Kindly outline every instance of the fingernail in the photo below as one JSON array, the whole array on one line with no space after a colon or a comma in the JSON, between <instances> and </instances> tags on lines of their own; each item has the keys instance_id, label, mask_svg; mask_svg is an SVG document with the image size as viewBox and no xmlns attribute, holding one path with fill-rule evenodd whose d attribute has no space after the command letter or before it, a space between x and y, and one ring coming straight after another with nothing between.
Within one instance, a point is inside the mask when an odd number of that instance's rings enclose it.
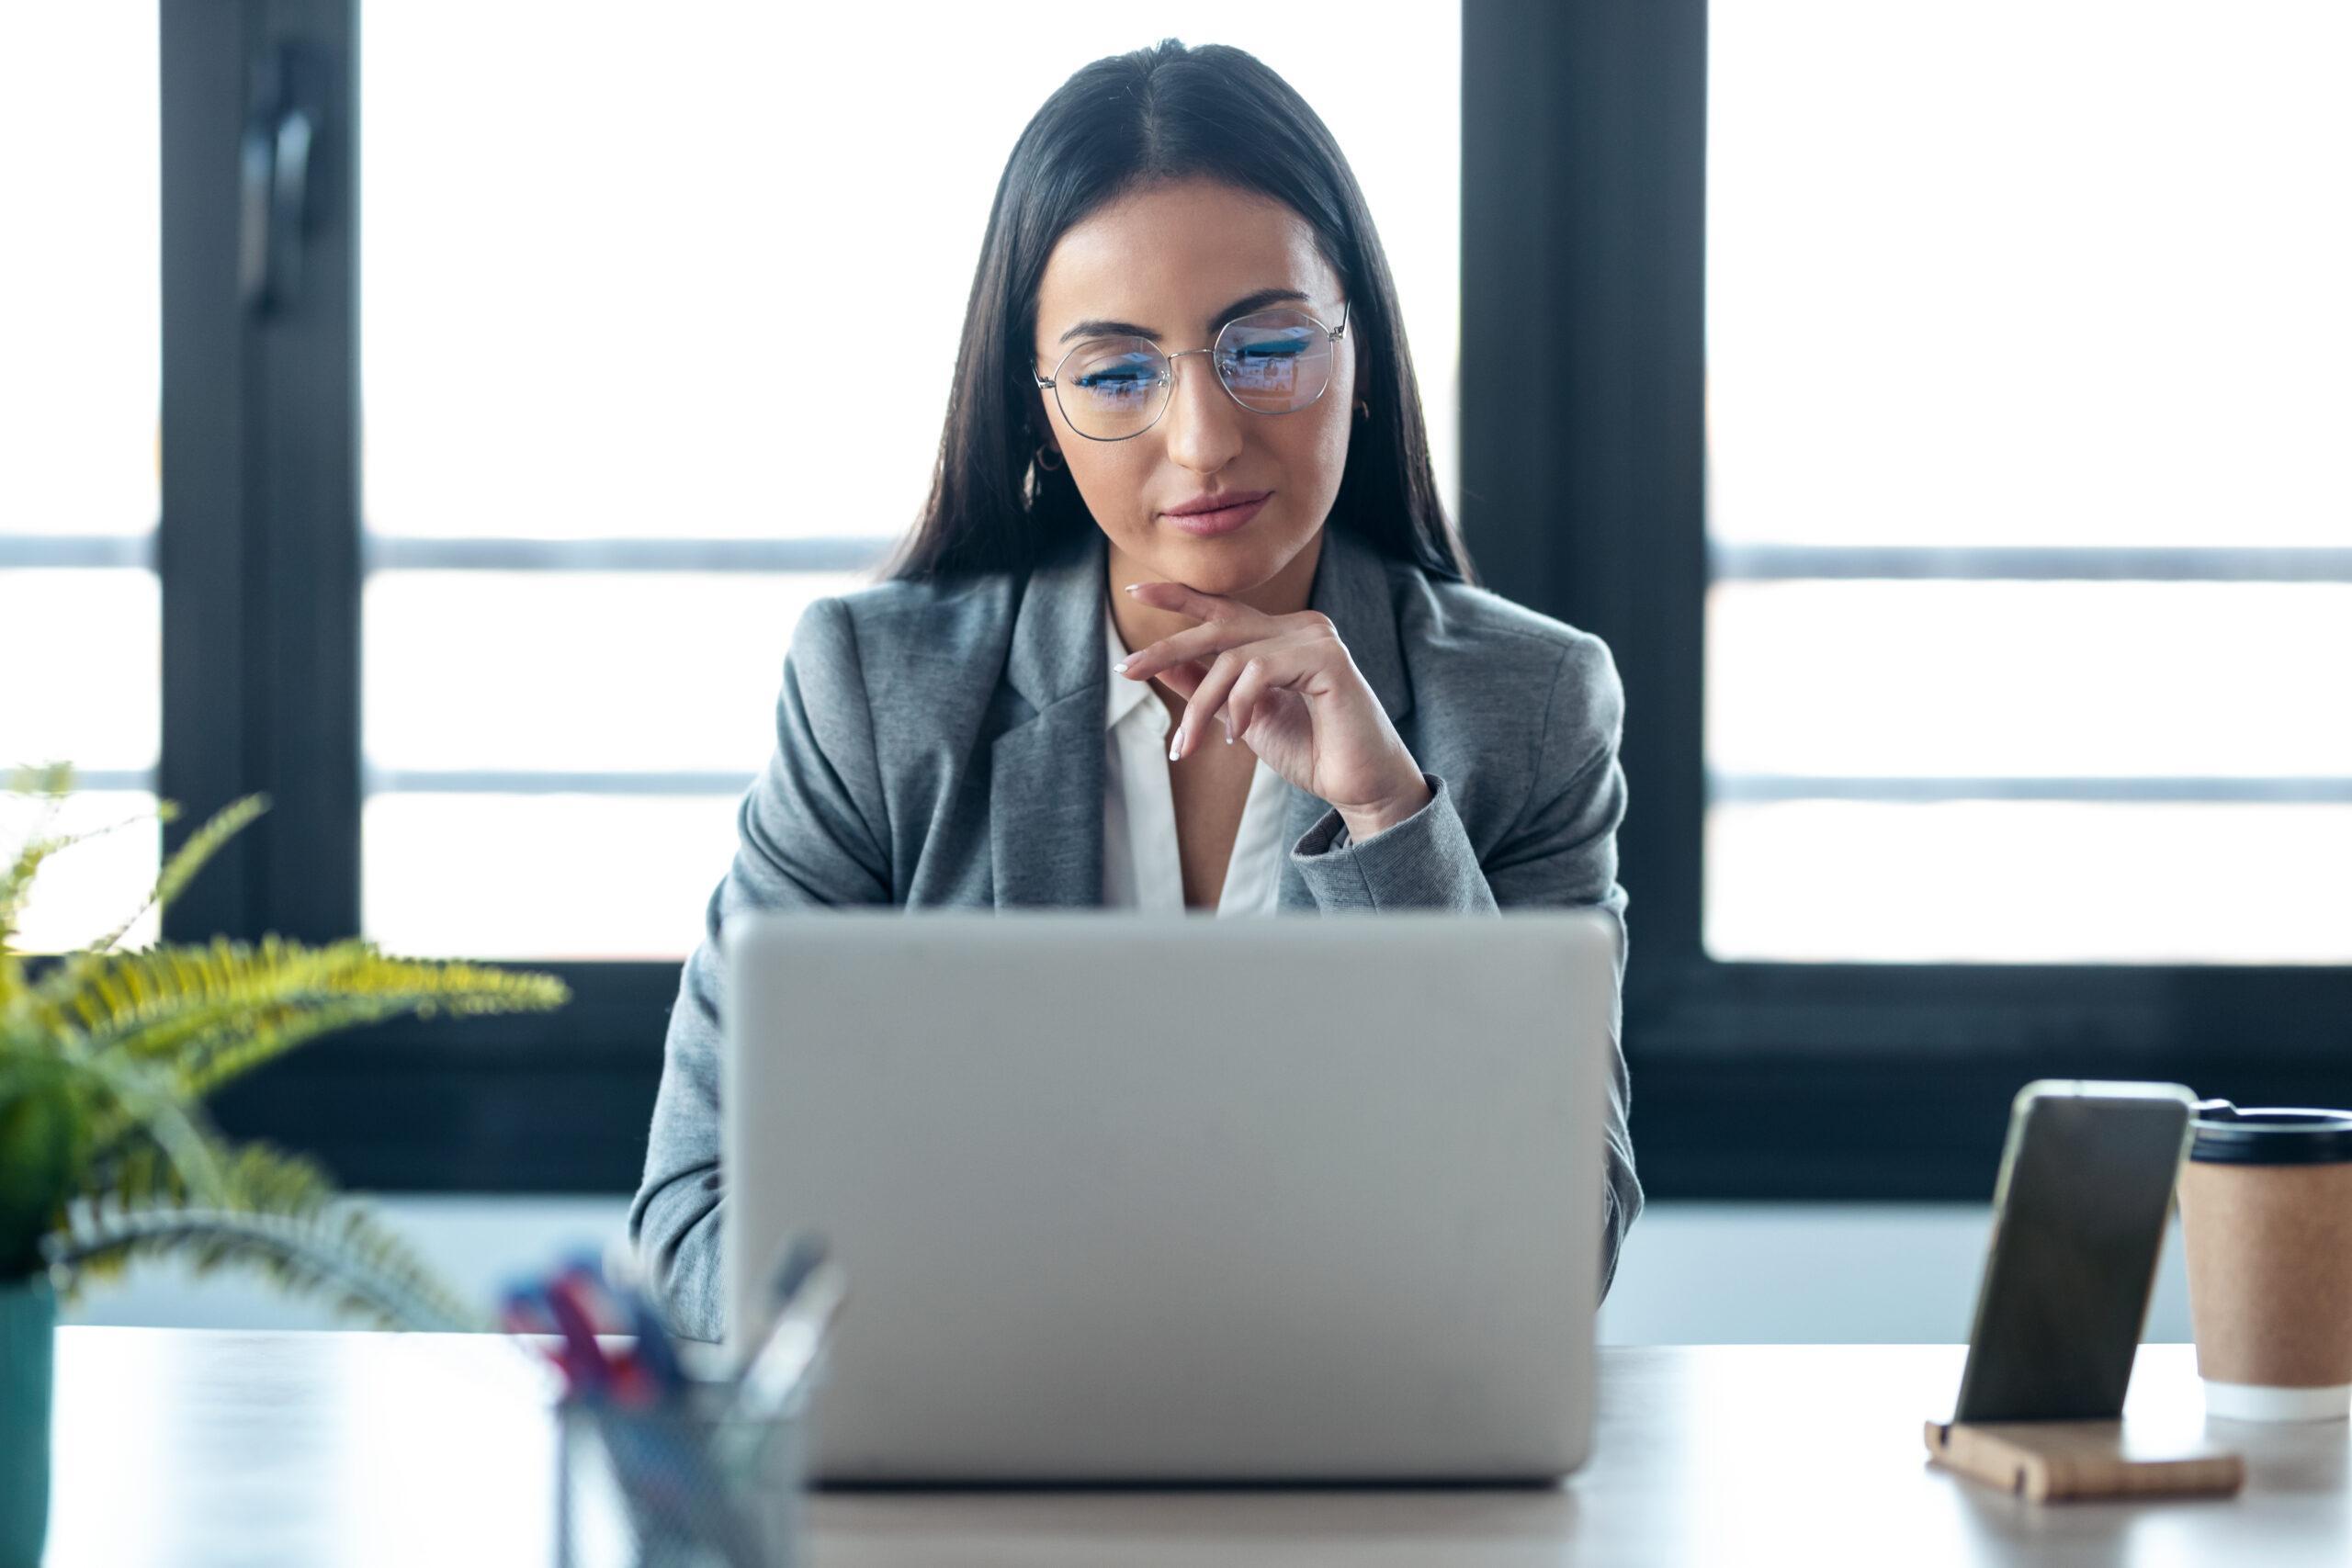
<instances>
[{"instance_id":1,"label":"fingernail","mask_svg":"<svg viewBox=\"0 0 2352 1568\"><path fill-rule=\"evenodd\" d=\"M1234 737L1229 715L1220 715L1220 719L1224 727L1224 738L1227 744L1231 744Z\"/></svg>"},{"instance_id":2,"label":"fingernail","mask_svg":"<svg viewBox=\"0 0 2352 1568\"><path fill-rule=\"evenodd\" d=\"M1123 591L1131 594L1136 592L1140 585L1136 583L1130 583L1125 587Z\"/></svg>"},{"instance_id":3,"label":"fingernail","mask_svg":"<svg viewBox=\"0 0 2352 1568\"><path fill-rule=\"evenodd\" d=\"M1177 761L1185 738L1184 727L1180 726L1172 738L1169 756L1170 761Z\"/></svg>"},{"instance_id":4,"label":"fingernail","mask_svg":"<svg viewBox=\"0 0 2352 1568\"><path fill-rule=\"evenodd\" d=\"M1127 668L1127 661L1122 660L1113 665L1114 672L1125 674Z\"/></svg>"}]
</instances>

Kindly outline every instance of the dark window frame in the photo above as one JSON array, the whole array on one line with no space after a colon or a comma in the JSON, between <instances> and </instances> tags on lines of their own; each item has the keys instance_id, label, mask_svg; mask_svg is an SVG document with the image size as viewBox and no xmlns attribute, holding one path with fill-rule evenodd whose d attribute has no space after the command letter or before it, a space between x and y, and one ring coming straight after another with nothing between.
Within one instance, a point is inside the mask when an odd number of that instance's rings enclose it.
<instances>
[{"instance_id":1,"label":"dark window frame","mask_svg":"<svg viewBox=\"0 0 2352 1568\"><path fill-rule=\"evenodd\" d=\"M1654 1197L1980 1200L1989 1190L2008 1096L2034 1076L2170 1077L2249 1102L2341 1102L2352 971L2337 968L1720 964L1700 947L1702 615L1708 576L1702 424L1706 10L1702 0L1557 6L1540 0L1466 0L1464 40L1463 517L1475 555L1492 587L1607 638L1626 684L1630 813L1619 838L1631 943L1625 1015L1636 1152ZM156 554L164 586L164 739L159 789L187 808L167 848L230 799L260 788L276 802L166 913L169 941L280 933L322 942L357 929L359 899L358 591L375 548L359 532L356 286L357 0L239 0L233 6L163 6L164 505ZM563 976L576 998L557 1014L389 1024L322 1041L224 1092L214 1109L228 1130L314 1150L350 1184L394 1191L617 1192L636 1182L679 964L511 962ZM321 123L300 297L266 317L238 308L238 138L254 108L248 62L295 42ZM1498 395L1493 374L1531 355L1562 372ZM492 540L468 545L486 565L507 560Z\"/></svg>"}]
</instances>

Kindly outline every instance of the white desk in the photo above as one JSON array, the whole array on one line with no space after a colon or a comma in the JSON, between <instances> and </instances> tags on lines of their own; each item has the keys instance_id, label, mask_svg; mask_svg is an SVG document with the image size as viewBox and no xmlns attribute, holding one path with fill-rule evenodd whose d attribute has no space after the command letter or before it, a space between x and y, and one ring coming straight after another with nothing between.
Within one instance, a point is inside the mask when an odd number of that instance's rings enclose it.
<instances>
[{"instance_id":1,"label":"white desk","mask_svg":"<svg viewBox=\"0 0 2352 1568\"><path fill-rule=\"evenodd\" d=\"M1962 1350L1939 1347L1750 1347L1603 1350L1600 1426L1595 1461L1561 1488L1541 1490L825 1495L814 1503L818 1568L889 1568L909 1563L1159 1568L1197 1564L1544 1564L1958 1563L2343 1564L2352 1562L2352 1458L2346 1423L2275 1429L2215 1424L2249 1459L2247 1491L2233 1500L2034 1506L1927 1465L1920 1422L1950 1407ZM550 1562L552 1429L543 1411L543 1370L498 1339L354 1334L248 1334L88 1327L60 1333L51 1568L127 1568L142 1563L491 1565L527 1568ZM2132 1393L2133 1419L2199 1425L2202 1418L2188 1347L2145 1348Z\"/></svg>"}]
</instances>

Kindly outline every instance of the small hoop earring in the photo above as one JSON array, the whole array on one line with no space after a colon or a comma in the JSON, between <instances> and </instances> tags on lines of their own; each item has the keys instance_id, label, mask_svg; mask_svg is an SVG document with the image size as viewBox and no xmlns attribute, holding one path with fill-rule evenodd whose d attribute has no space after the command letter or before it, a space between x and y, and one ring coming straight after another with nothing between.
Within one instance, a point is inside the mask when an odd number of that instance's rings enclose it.
<instances>
[{"instance_id":1,"label":"small hoop earring","mask_svg":"<svg viewBox=\"0 0 2352 1568\"><path fill-rule=\"evenodd\" d=\"M1045 471L1057 471L1067 467L1057 449L1041 445L1037 449L1034 460L1037 468ZM1049 456L1053 460L1048 462Z\"/></svg>"},{"instance_id":2,"label":"small hoop earring","mask_svg":"<svg viewBox=\"0 0 2352 1568\"><path fill-rule=\"evenodd\" d=\"M1363 400L1358 400L1354 406L1357 418L1368 418L1370 412L1369 401Z\"/></svg>"}]
</instances>

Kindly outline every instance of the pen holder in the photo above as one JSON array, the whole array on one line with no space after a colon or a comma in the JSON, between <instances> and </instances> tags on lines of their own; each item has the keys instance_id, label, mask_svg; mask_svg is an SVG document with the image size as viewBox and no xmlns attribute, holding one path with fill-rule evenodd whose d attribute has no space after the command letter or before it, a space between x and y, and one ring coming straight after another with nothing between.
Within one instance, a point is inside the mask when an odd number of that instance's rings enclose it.
<instances>
[{"instance_id":1,"label":"pen holder","mask_svg":"<svg viewBox=\"0 0 2352 1568\"><path fill-rule=\"evenodd\" d=\"M800 1540L808 1405L805 1395L753 1434L743 1433L724 1416L732 1383L690 1381L675 1397L638 1409L603 1399L563 1398L555 1406L558 1431L556 1568L794 1568L803 1561ZM755 1437L762 1445L755 1462L740 1468L729 1464L730 1445Z\"/></svg>"}]
</instances>

